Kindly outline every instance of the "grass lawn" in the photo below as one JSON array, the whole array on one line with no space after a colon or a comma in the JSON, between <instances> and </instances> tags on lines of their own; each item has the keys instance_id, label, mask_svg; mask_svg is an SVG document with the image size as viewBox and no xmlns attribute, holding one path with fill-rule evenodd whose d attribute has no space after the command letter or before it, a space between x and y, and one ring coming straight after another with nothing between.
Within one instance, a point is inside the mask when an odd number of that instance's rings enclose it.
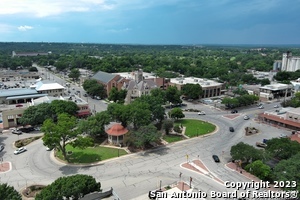
<instances>
[{"instance_id":1,"label":"grass lawn","mask_svg":"<svg viewBox=\"0 0 300 200\"><path fill-rule=\"evenodd\" d=\"M163 140L167 141L169 143L175 142L186 139L182 136L176 135L164 135L163 138Z\"/></svg>"},{"instance_id":2,"label":"grass lawn","mask_svg":"<svg viewBox=\"0 0 300 200\"><path fill-rule=\"evenodd\" d=\"M68 150L66 151L72 151L72 153L73 154L69 155L70 160L70 163L91 163L101 161L112 158L128 154L125 150L116 148L104 147L99 146L97 147L89 147L85 149L74 148L70 145L67 145L66 149ZM57 151L56 156L61 159L64 160L64 159L61 152Z\"/></svg>"},{"instance_id":3,"label":"grass lawn","mask_svg":"<svg viewBox=\"0 0 300 200\"><path fill-rule=\"evenodd\" d=\"M189 119L184 119L176 121L175 122L174 124L177 125L175 124L181 125L181 124L186 127L185 135L189 137L194 137L206 134L213 132L216 128L216 126L210 123L199 120Z\"/></svg>"}]
</instances>

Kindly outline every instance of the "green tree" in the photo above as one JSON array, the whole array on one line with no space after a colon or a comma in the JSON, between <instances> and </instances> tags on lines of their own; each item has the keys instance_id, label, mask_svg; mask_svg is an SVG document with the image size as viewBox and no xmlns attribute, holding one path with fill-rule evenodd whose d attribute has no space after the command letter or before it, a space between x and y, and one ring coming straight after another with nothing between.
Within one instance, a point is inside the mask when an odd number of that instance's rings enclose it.
<instances>
[{"instance_id":1,"label":"green tree","mask_svg":"<svg viewBox=\"0 0 300 200\"><path fill-rule=\"evenodd\" d=\"M69 75L69 78L73 78L72 79L77 81L78 80L80 76L80 72L79 69L72 69Z\"/></svg>"},{"instance_id":2,"label":"green tree","mask_svg":"<svg viewBox=\"0 0 300 200\"><path fill-rule=\"evenodd\" d=\"M133 101L132 103L128 105L129 109L130 117L130 121L133 125L133 126L136 131L139 127L148 125L151 121L151 112L149 109L149 104L145 103L146 102Z\"/></svg>"},{"instance_id":3,"label":"green tree","mask_svg":"<svg viewBox=\"0 0 300 200\"><path fill-rule=\"evenodd\" d=\"M269 79L265 78L266 79L261 79L260 82L261 86L269 85L271 83Z\"/></svg>"},{"instance_id":4,"label":"green tree","mask_svg":"<svg viewBox=\"0 0 300 200\"><path fill-rule=\"evenodd\" d=\"M164 95L166 95L165 91L159 88L154 88L156 89L152 89L150 92L151 96L153 96L157 98L158 100L159 98L162 105L165 104L166 100L166 96Z\"/></svg>"},{"instance_id":5,"label":"green tree","mask_svg":"<svg viewBox=\"0 0 300 200\"><path fill-rule=\"evenodd\" d=\"M76 118L67 114L63 113L58 115L56 124L52 119L47 119L43 124L41 130L44 134L43 138L42 139L44 143L45 146L55 148L62 152L63 157L64 156L65 160L69 161L68 158L66 151L66 146L68 141L71 141L76 139L81 140L79 139L84 139L85 141L81 143L85 145L88 141L89 140L86 138L76 138L81 134L76 128L76 122L77 122ZM75 144L78 146L79 141ZM82 147L83 148L86 146Z\"/></svg>"},{"instance_id":6,"label":"green tree","mask_svg":"<svg viewBox=\"0 0 300 200\"><path fill-rule=\"evenodd\" d=\"M158 120L160 122L164 119L165 115L165 108L161 105L163 104L163 100L160 96L148 95L143 95L140 97L135 99L135 101L143 102L148 104L149 106L149 110L151 111L152 115L152 120Z\"/></svg>"},{"instance_id":7,"label":"green tree","mask_svg":"<svg viewBox=\"0 0 300 200\"><path fill-rule=\"evenodd\" d=\"M261 160L257 160L249 164L245 167L245 170L251 173L256 176L262 180L267 180L271 174L271 169L268 165L264 164Z\"/></svg>"},{"instance_id":8,"label":"green tree","mask_svg":"<svg viewBox=\"0 0 300 200\"><path fill-rule=\"evenodd\" d=\"M178 108L173 108L169 113L170 118L172 118L176 120L186 117L185 116L183 113L182 109Z\"/></svg>"},{"instance_id":9,"label":"green tree","mask_svg":"<svg viewBox=\"0 0 300 200\"><path fill-rule=\"evenodd\" d=\"M263 151L255 148L252 146L251 145L241 142L231 147L230 154L234 160L240 160L245 163L248 163L253 162L257 160L261 160L263 157Z\"/></svg>"},{"instance_id":10,"label":"green tree","mask_svg":"<svg viewBox=\"0 0 300 200\"><path fill-rule=\"evenodd\" d=\"M288 138L274 138L272 139L267 141L267 146L265 149L274 157L278 159L288 159L299 152L300 152L300 145L298 142L294 141L292 141Z\"/></svg>"},{"instance_id":11,"label":"green tree","mask_svg":"<svg viewBox=\"0 0 300 200\"><path fill-rule=\"evenodd\" d=\"M202 88L200 85L201 84L185 84L184 86L183 84L182 90L182 94L186 96L189 99L199 99L199 97L201 97L203 93Z\"/></svg>"},{"instance_id":12,"label":"green tree","mask_svg":"<svg viewBox=\"0 0 300 200\"><path fill-rule=\"evenodd\" d=\"M166 135L168 135L169 134L171 129L173 128L174 124L173 120L169 119L165 119L164 121L163 119L163 123L162 126L165 131Z\"/></svg>"},{"instance_id":13,"label":"green tree","mask_svg":"<svg viewBox=\"0 0 300 200\"><path fill-rule=\"evenodd\" d=\"M51 109L51 107L49 103L43 103L35 106L31 106L26 109L21 117L18 121L22 124L25 125L31 125L33 126L42 124L46 119L52 118L53 114L54 114Z\"/></svg>"},{"instance_id":14,"label":"green tree","mask_svg":"<svg viewBox=\"0 0 300 200\"><path fill-rule=\"evenodd\" d=\"M75 102L71 101L59 100L55 100L50 103L51 107L52 113L55 113L55 115L62 114L62 113L66 113L70 115L75 115L79 109Z\"/></svg>"},{"instance_id":15,"label":"green tree","mask_svg":"<svg viewBox=\"0 0 300 200\"><path fill-rule=\"evenodd\" d=\"M117 103L117 102L120 103L124 103L124 99L125 99L127 94L127 90L122 90L118 91L118 89L114 87L113 87L110 92L108 98L109 100L114 102Z\"/></svg>"},{"instance_id":16,"label":"green tree","mask_svg":"<svg viewBox=\"0 0 300 200\"><path fill-rule=\"evenodd\" d=\"M92 96L99 96L103 98L104 97L106 97L107 93L106 95L106 90L105 90L103 85L98 83L95 79L87 79L89 80L85 80L83 84L83 87L86 92Z\"/></svg>"},{"instance_id":17,"label":"green tree","mask_svg":"<svg viewBox=\"0 0 300 200\"><path fill-rule=\"evenodd\" d=\"M281 189L288 190L295 190L295 188L299 193L300 191L300 185L298 184L296 184L300 182L299 170L300 162L300 154L299 152L290 158L289 159L280 161L275 167L273 171L273 175L274 175L273 179L279 182L279 181L283 181L287 182L291 181L295 181L296 185L296 188L294 187L285 187Z\"/></svg>"},{"instance_id":18,"label":"green tree","mask_svg":"<svg viewBox=\"0 0 300 200\"><path fill-rule=\"evenodd\" d=\"M28 71L31 72L38 72L38 69L35 67L30 67Z\"/></svg>"},{"instance_id":19,"label":"green tree","mask_svg":"<svg viewBox=\"0 0 300 200\"><path fill-rule=\"evenodd\" d=\"M126 137L127 137L125 141L130 144L138 148L145 148L145 147L150 145L153 142L157 142L160 140L161 134L152 123L149 125L139 127L139 129L135 131L131 131Z\"/></svg>"},{"instance_id":20,"label":"green tree","mask_svg":"<svg viewBox=\"0 0 300 200\"><path fill-rule=\"evenodd\" d=\"M71 198L77 200L92 192L100 191L101 186L100 182L96 182L95 178L91 176L79 174L70 176L62 177L61 177L56 180L51 184L44 188L42 190L39 194L37 194L35 199L38 200L45 200L62 199L66 198L69 199Z\"/></svg>"},{"instance_id":21,"label":"green tree","mask_svg":"<svg viewBox=\"0 0 300 200\"><path fill-rule=\"evenodd\" d=\"M176 86L171 86L167 88L165 94L166 100L172 103L173 104L183 103L182 102L181 98L180 100L181 93L177 88Z\"/></svg>"},{"instance_id":22,"label":"green tree","mask_svg":"<svg viewBox=\"0 0 300 200\"><path fill-rule=\"evenodd\" d=\"M123 127L127 127L127 124L130 122L131 118L130 107L131 106L127 105L120 104L114 103L108 105L107 111L111 118L111 119L121 123Z\"/></svg>"},{"instance_id":23,"label":"green tree","mask_svg":"<svg viewBox=\"0 0 300 200\"><path fill-rule=\"evenodd\" d=\"M17 192L14 188L15 187L10 186L5 183L1 183L0 186L0 199L3 200L22 200L22 198L20 194L20 193Z\"/></svg>"}]
</instances>

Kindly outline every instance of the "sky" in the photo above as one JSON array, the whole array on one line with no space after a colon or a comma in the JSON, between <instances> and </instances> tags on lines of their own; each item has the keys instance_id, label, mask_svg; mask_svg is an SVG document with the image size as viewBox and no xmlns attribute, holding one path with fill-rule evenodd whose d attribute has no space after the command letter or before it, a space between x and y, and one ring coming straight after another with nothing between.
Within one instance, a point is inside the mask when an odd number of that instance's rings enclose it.
<instances>
[{"instance_id":1,"label":"sky","mask_svg":"<svg viewBox=\"0 0 300 200\"><path fill-rule=\"evenodd\" d=\"M272 44L300 44L300 0L0 0L0 42L50 42L124 44Z\"/></svg>"}]
</instances>

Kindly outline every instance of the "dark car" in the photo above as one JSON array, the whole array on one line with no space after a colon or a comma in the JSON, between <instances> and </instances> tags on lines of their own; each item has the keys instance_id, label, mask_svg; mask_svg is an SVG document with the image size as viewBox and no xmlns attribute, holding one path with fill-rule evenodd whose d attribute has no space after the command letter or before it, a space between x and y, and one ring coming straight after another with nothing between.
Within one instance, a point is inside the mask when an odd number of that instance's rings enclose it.
<instances>
[{"instance_id":1,"label":"dark car","mask_svg":"<svg viewBox=\"0 0 300 200\"><path fill-rule=\"evenodd\" d=\"M232 114L237 113L239 112L236 110L232 110L231 113L234 113Z\"/></svg>"},{"instance_id":2,"label":"dark car","mask_svg":"<svg viewBox=\"0 0 300 200\"><path fill-rule=\"evenodd\" d=\"M234 132L234 128L233 127L229 127L229 131L232 132Z\"/></svg>"},{"instance_id":3,"label":"dark car","mask_svg":"<svg viewBox=\"0 0 300 200\"><path fill-rule=\"evenodd\" d=\"M213 158L215 162L219 163L220 161L219 157L217 155L213 155L212 158Z\"/></svg>"},{"instance_id":4,"label":"dark car","mask_svg":"<svg viewBox=\"0 0 300 200\"><path fill-rule=\"evenodd\" d=\"M32 131L35 131L34 127L22 127L24 128L19 128L20 131L26 133L28 133Z\"/></svg>"}]
</instances>

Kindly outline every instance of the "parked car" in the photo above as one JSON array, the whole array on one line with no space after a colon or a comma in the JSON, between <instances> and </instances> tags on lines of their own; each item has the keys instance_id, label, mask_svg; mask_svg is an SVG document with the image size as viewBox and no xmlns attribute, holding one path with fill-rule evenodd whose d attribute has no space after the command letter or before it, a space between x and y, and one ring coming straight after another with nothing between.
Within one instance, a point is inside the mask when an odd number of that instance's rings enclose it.
<instances>
[{"instance_id":1,"label":"parked car","mask_svg":"<svg viewBox=\"0 0 300 200\"><path fill-rule=\"evenodd\" d=\"M229 127L229 131L232 132L234 132L234 128L233 127Z\"/></svg>"},{"instance_id":2,"label":"parked car","mask_svg":"<svg viewBox=\"0 0 300 200\"><path fill-rule=\"evenodd\" d=\"M269 139L263 139L263 143L265 143L266 144L268 140Z\"/></svg>"},{"instance_id":3,"label":"parked car","mask_svg":"<svg viewBox=\"0 0 300 200\"><path fill-rule=\"evenodd\" d=\"M232 110L231 112L232 114L237 113L239 112L236 110Z\"/></svg>"},{"instance_id":4,"label":"parked car","mask_svg":"<svg viewBox=\"0 0 300 200\"><path fill-rule=\"evenodd\" d=\"M219 163L220 161L219 157L217 155L213 155L212 158L213 158L215 162Z\"/></svg>"},{"instance_id":5,"label":"parked car","mask_svg":"<svg viewBox=\"0 0 300 200\"><path fill-rule=\"evenodd\" d=\"M249 120L251 118L247 115L245 115L244 118L244 120Z\"/></svg>"},{"instance_id":6,"label":"parked car","mask_svg":"<svg viewBox=\"0 0 300 200\"><path fill-rule=\"evenodd\" d=\"M22 147L20 148L15 150L14 153L16 155L24 152L27 151L26 147Z\"/></svg>"},{"instance_id":7,"label":"parked car","mask_svg":"<svg viewBox=\"0 0 300 200\"><path fill-rule=\"evenodd\" d=\"M35 130L34 127L24 127L19 129L21 132L28 133Z\"/></svg>"},{"instance_id":8,"label":"parked car","mask_svg":"<svg viewBox=\"0 0 300 200\"><path fill-rule=\"evenodd\" d=\"M279 108L279 105L274 105L274 108Z\"/></svg>"},{"instance_id":9,"label":"parked car","mask_svg":"<svg viewBox=\"0 0 300 200\"><path fill-rule=\"evenodd\" d=\"M289 137L285 134L280 134L280 138L286 138Z\"/></svg>"},{"instance_id":10,"label":"parked car","mask_svg":"<svg viewBox=\"0 0 300 200\"><path fill-rule=\"evenodd\" d=\"M257 107L260 109L264 109L264 107L262 106Z\"/></svg>"},{"instance_id":11,"label":"parked car","mask_svg":"<svg viewBox=\"0 0 300 200\"><path fill-rule=\"evenodd\" d=\"M256 146L259 147L266 148L267 146L267 144L265 143L260 142L256 142Z\"/></svg>"},{"instance_id":12,"label":"parked car","mask_svg":"<svg viewBox=\"0 0 300 200\"><path fill-rule=\"evenodd\" d=\"M88 95L86 94L84 94L84 97L88 97Z\"/></svg>"},{"instance_id":13,"label":"parked car","mask_svg":"<svg viewBox=\"0 0 300 200\"><path fill-rule=\"evenodd\" d=\"M198 111L198 115L203 115L207 114L203 111L200 111L199 113Z\"/></svg>"},{"instance_id":14,"label":"parked car","mask_svg":"<svg viewBox=\"0 0 300 200\"><path fill-rule=\"evenodd\" d=\"M22 133L22 131L18 129L13 129L12 131L12 135L13 134L21 135Z\"/></svg>"},{"instance_id":15,"label":"parked car","mask_svg":"<svg viewBox=\"0 0 300 200\"><path fill-rule=\"evenodd\" d=\"M2 145L0 145L0 152L2 152L4 148L4 146Z\"/></svg>"}]
</instances>

